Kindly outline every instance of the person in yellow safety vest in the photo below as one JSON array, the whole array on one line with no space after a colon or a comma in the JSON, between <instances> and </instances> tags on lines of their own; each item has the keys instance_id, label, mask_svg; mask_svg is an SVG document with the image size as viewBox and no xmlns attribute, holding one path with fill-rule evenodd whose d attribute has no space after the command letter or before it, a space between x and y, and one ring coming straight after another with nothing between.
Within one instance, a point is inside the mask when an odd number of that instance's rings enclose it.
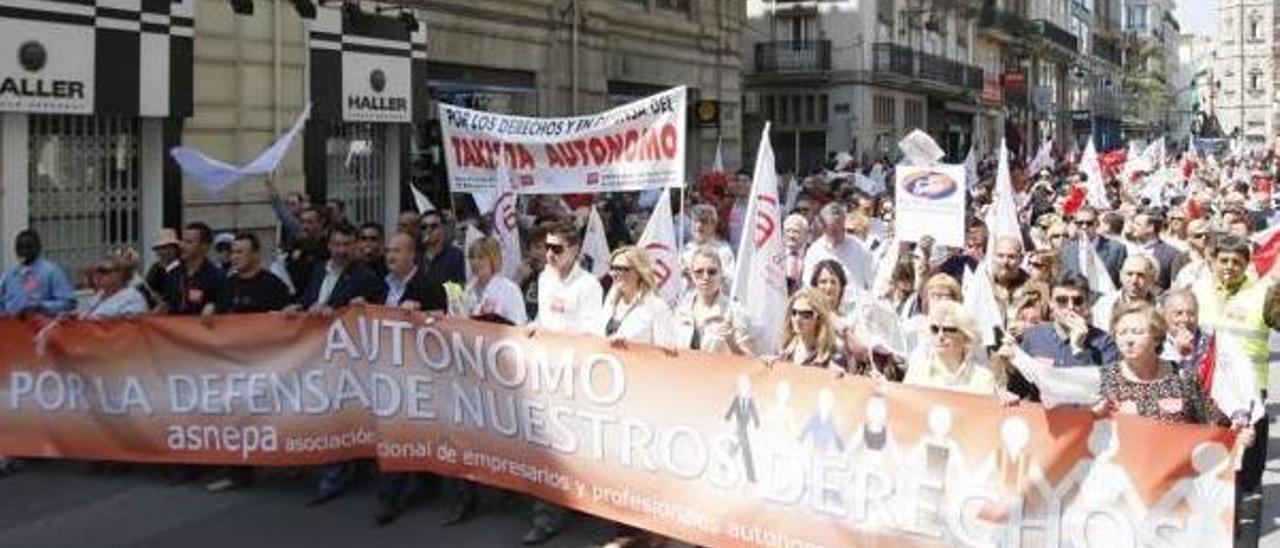
<instances>
[{"instance_id":1,"label":"person in yellow safety vest","mask_svg":"<svg viewBox=\"0 0 1280 548\"><path fill-rule=\"evenodd\" d=\"M1280 322L1280 293L1270 278L1255 280L1246 275L1251 255L1250 243L1246 239L1232 235L1219 236L1210 256L1211 277L1202 278L1193 285L1193 291L1200 304L1199 323L1202 328L1227 335L1240 346L1240 353L1250 361L1256 372L1262 400L1265 401L1269 361L1269 334ZM1264 416L1254 426L1257 440L1262 440L1245 451L1242 469L1237 476L1237 496L1258 492L1266 458L1269 418Z\"/></svg>"}]
</instances>

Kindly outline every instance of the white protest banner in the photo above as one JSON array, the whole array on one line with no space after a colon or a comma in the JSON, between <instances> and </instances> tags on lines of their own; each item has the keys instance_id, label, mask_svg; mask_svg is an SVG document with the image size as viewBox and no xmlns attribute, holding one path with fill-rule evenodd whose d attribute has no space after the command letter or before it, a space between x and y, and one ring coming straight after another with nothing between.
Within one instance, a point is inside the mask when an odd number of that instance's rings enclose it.
<instances>
[{"instance_id":1,"label":"white protest banner","mask_svg":"<svg viewBox=\"0 0 1280 548\"><path fill-rule=\"evenodd\" d=\"M455 192L472 192L488 190L501 185L500 164L509 164L519 194L588 193L641 190L683 186L685 177L686 121L687 102L686 88L679 87L594 115L564 118L536 118L488 113L444 104L439 105L443 139L451 189Z\"/></svg>"},{"instance_id":2,"label":"white protest banner","mask_svg":"<svg viewBox=\"0 0 1280 548\"><path fill-rule=\"evenodd\" d=\"M925 236L932 236L938 244L963 248L965 212L965 193L961 191L966 177L964 165L943 164L929 167L899 165L895 171L896 178L895 201L896 206L895 233L900 241L917 242Z\"/></svg>"}]
</instances>

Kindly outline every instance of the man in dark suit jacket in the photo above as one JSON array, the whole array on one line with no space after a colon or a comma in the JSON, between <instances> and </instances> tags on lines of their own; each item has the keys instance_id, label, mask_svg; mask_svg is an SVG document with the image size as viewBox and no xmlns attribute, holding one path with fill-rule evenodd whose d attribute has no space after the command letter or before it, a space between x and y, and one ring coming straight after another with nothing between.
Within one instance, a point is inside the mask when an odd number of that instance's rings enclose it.
<instances>
[{"instance_id":1,"label":"man in dark suit jacket","mask_svg":"<svg viewBox=\"0 0 1280 548\"><path fill-rule=\"evenodd\" d=\"M365 265L355 261L355 245L357 230L349 224L343 223L333 227L330 233L328 243L329 260L315 269L306 290L302 293L301 306L307 310L314 312L330 310L357 303L380 304L385 301L387 290L385 283ZM345 491L358 470L355 462L342 462L324 467L319 478L317 494L307 505L312 506L324 504L334 499Z\"/></svg>"},{"instance_id":2,"label":"man in dark suit jacket","mask_svg":"<svg viewBox=\"0 0 1280 548\"><path fill-rule=\"evenodd\" d=\"M302 295L301 304L304 309L312 311L328 308L338 308L357 302L380 304L384 301L387 290L385 283L367 266L355 260L355 247L356 229L347 223L333 227L328 242L329 260L311 273L311 278Z\"/></svg>"},{"instance_id":3,"label":"man in dark suit jacket","mask_svg":"<svg viewBox=\"0 0 1280 548\"><path fill-rule=\"evenodd\" d=\"M421 264L428 282L432 286L441 285L447 282L452 282L461 285L465 283L465 256L463 251L449 243L449 230L442 215L437 210L430 210L422 214L421 219L423 254Z\"/></svg>"},{"instance_id":4,"label":"man in dark suit jacket","mask_svg":"<svg viewBox=\"0 0 1280 548\"><path fill-rule=\"evenodd\" d=\"M1064 272L1080 275L1084 275L1081 266L1081 239L1089 242L1094 248L1104 264L1113 284L1119 287L1119 274L1127 255L1125 244L1097 235L1097 228L1100 214L1090 206L1083 206L1075 214L1072 221L1076 229L1077 240L1064 244L1058 258Z\"/></svg>"},{"instance_id":5,"label":"man in dark suit jacket","mask_svg":"<svg viewBox=\"0 0 1280 548\"><path fill-rule=\"evenodd\" d=\"M1160 238L1164 225L1165 220L1163 212L1159 210L1153 209L1140 212L1135 216L1133 224L1133 241L1155 259L1159 267L1159 271L1156 285L1160 292L1167 291L1177 273L1187 262L1187 258L1185 254Z\"/></svg>"}]
</instances>

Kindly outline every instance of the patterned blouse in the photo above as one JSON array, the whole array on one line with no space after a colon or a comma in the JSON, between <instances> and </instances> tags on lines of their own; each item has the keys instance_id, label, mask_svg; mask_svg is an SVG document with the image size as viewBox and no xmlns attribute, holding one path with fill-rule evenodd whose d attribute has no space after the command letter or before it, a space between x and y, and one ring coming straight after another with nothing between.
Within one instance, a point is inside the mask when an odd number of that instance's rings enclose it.
<instances>
[{"instance_id":1,"label":"patterned blouse","mask_svg":"<svg viewBox=\"0 0 1280 548\"><path fill-rule=\"evenodd\" d=\"M1204 393L1196 371L1191 368L1181 368L1171 362L1163 361L1163 365L1173 372L1153 381L1146 382L1130 380L1123 375L1121 363L1112 363L1101 368L1101 392L1103 398L1115 405L1118 413L1153 418L1164 421L1197 424L1229 424L1228 419Z\"/></svg>"}]
</instances>

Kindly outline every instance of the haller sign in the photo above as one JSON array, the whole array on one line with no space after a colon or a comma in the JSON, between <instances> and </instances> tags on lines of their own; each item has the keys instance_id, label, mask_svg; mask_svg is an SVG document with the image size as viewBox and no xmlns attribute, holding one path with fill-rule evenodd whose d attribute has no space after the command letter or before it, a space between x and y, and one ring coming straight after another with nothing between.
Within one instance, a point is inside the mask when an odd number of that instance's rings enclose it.
<instances>
[{"instance_id":1,"label":"haller sign","mask_svg":"<svg viewBox=\"0 0 1280 548\"><path fill-rule=\"evenodd\" d=\"M0 110L22 112L92 114L94 105L93 95L95 63L93 28L75 25L48 24L34 25L18 20L0 18Z\"/></svg>"},{"instance_id":2,"label":"haller sign","mask_svg":"<svg viewBox=\"0 0 1280 548\"><path fill-rule=\"evenodd\" d=\"M350 121L411 123L412 99L411 61L408 56L407 42L405 56L401 57L351 52L343 52L343 120Z\"/></svg>"}]
</instances>

